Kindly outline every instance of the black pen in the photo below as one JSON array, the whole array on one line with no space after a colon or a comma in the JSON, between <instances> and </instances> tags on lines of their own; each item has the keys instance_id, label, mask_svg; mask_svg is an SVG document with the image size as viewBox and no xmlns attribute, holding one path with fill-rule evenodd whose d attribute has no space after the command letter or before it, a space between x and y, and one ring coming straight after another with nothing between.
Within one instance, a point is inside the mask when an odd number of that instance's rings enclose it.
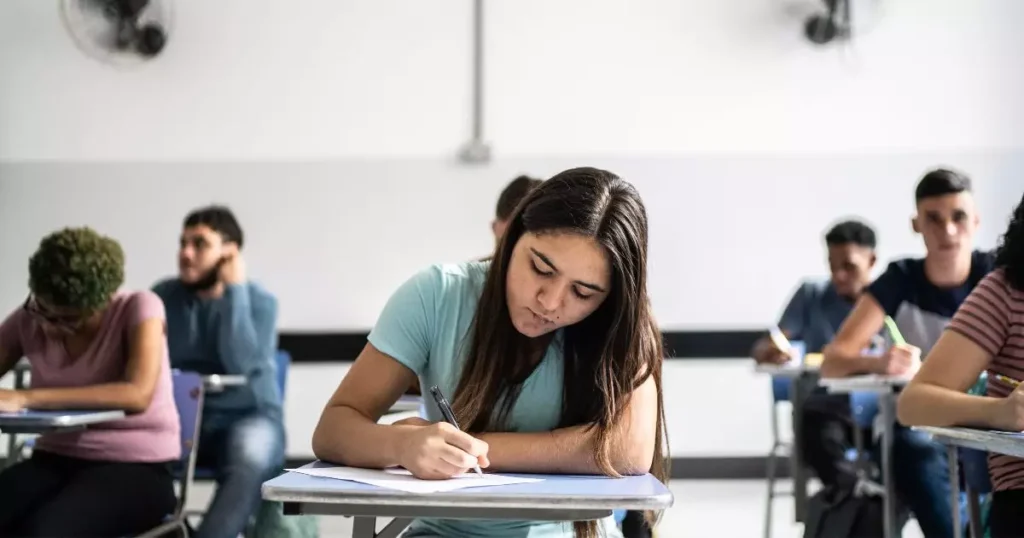
<instances>
[{"instance_id":1,"label":"black pen","mask_svg":"<svg viewBox=\"0 0 1024 538\"><path fill-rule=\"evenodd\" d=\"M445 420L457 429L461 430L452 410L447 400L441 392L439 388L436 385L431 387L430 392ZM478 464L474 464L474 468L475 472L482 475L482 472Z\"/></svg>"}]
</instances>

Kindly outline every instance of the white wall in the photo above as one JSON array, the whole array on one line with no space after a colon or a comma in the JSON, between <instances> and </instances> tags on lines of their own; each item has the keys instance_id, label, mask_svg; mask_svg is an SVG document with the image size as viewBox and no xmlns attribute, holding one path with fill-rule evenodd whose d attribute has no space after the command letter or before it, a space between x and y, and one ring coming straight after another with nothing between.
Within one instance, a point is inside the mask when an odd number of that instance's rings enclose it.
<instances>
[{"instance_id":1,"label":"white wall","mask_svg":"<svg viewBox=\"0 0 1024 538\"><path fill-rule=\"evenodd\" d=\"M250 272L280 295L282 330L357 330L369 327L392 288L423 264L477 257L490 247L487 224L498 189L520 172L547 175L575 164L606 166L635 182L649 206L652 232L651 290L659 320L667 328L749 328L770 323L800 275L824 273L821 233L831 221L850 214L862 215L879 228L883 258L922 251L908 227L914 181L932 164L953 164L976 177L984 224L978 243L990 248L1024 187L1022 79L1011 57L1023 44L1012 23L1024 14L1024 4L1013 0L880 0L878 14L851 50L814 49L799 36L803 15L817 3L776 0L488 2L487 133L498 158L491 166L463 167L453 157L469 133L470 2L381 1L305 2L298 6L265 0L177 0L173 35L163 57L136 70L114 70L82 56L63 31L55 2L4 0L0 10L0 304L13 306L25 296L26 260L41 235L63 224L89 224L120 239L129 254L128 285L139 288L172 271L176 236L183 213L195 205L222 200L236 208L247 231ZM759 455L767 445L767 385L741 361L670 361L666 380L673 451L678 455ZM308 455L308 435L321 405L343 374L344 366L296 366L288 394L289 452Z\"/></svg>"}]
</instances>

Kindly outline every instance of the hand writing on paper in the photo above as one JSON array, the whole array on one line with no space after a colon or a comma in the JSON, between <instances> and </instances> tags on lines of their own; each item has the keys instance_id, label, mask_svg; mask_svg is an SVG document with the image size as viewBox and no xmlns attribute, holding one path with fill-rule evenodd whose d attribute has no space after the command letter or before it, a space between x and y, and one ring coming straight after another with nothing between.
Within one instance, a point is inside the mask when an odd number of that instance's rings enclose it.
<instances>
[{"instance_id":1,"label":"hand writing on paper","mask_svg":"<svg viewBox=\"0 0 1024 538\"><path fill-rule=\"evenodd\" d=\"M760 364L773 364L780 365L788 363L792 358L789 352L781 350L770 338L763 338L756 343L752 351L752 355L756 362Z\"/></svg>"},{"instance_id":2,"label":"hand writing on paper","mask_svg":"<svg viewBox=\"0 0 1024 538\"><path fill-rule=\"evenodd\" d=\"M0 389L0 412L14 412L22 410L25 406L27 402L25 395L22 391L16 390Z\"/></svg>"},{"instance_id":3,"label":"hand writing on paper","mask_svg":"<svg viewBox=\"0 0 1024 538\"><path fill-rule=\"evenodd\" d=\"M406 433L405 438L401 440L399 459L399 464L419 479L448 479L469 471L475 465L485 468L489 466L487 443L464 432L445 422L431 423L415 417L396 422L394 426L404 426Z\"/></svg>"},{"instance_id":4,"label":"hand writing on paper","mask_svg":"<svg viewBox=\"0 0 1024 538\"><path fill-rule=\"evenodd\" d=\"M1018 385L1007 397L1000 402L999 411L997 414L994 426L1000 429L1017 432L1024 431L1024 385Z\"/></svg>"},{"instance_id":5,"label":"hand writing on paper","mask_svg":"<svg viewBox=\"0 0 1024 538\"><path fill-rule=\"evenodd\" d=\"M885 375L904 376L902 375L910 376L914 375L920 367L920 348L907 344L896 344L890 348L882 357L883 374Z\"/></svg>"}]
</instances>

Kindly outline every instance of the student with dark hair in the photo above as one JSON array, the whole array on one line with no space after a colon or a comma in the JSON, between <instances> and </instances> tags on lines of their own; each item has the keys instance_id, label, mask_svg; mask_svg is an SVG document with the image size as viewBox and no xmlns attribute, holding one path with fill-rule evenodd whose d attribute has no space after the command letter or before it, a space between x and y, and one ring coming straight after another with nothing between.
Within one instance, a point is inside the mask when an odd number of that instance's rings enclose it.
<instances>
[{"instance_id":1,"label":"student with dark hair","mask_svg":"<svg viewBox=\"0 0 1024 538\"><path fill-rule=\"evenodd\" d=\"M927 250L924 258L907 258L892 262L859 299L832 343L825 348L822 377L838 377L869 373L910 376L919 366L921 355L929 352L958 308L975 287L993 268L993 253L973 250L973 243L979 220L969 178L952 170L938 169L929 172L920 180L915 193L917 214L912 221L913 230L922 235ZM925 535L930 538L953 536L953 515L949 503L948 465L944 449L923 434L897 424L893 447L893 472L896 489L916 517ZM863 353L873 336L881 330L886 316L892 317L908 344L891 346L881 357Z\"/></svg>"},{"instance_id":2,"label":"student with dark hair","mask_svg":"<svg viewBox=\"0 0 1024 538\"><path fill-rule=\"evenodd\" d=\"M809 281L802 283L786 307L777 325L788 339L803 341L806 353L819 353L833 339L838 328L849 314L854 304L871 281L871 273L876 262L876 234L872 228L857 220L847 220L834 225L825 235L831 279L824 281ZM804 461L813 469L825 486L837 485L844 470L845 453L853 446L853 426L847 397L827 394L823 388L808 397L801 412L802 453ZM752 355L758 363L782 364L792 359L766 336L757 342L752 351Z\"/></svg>"},{"instance_id":3,"label":"student with dark hair","mask_svg":"<svg viewBox=\"0 0 1024 538\"><path fill-rule=\"evenodd\" d=\"M78 431L45 434L37 439L31 458L0 471L0 536L37 537L114 537L135 535L157 526L177 507L171 465L181 457L179 417L174 402L164 329L164 309L158 297L148 291L136 292L118 291L124 280L124 255L119 243L88 228L67 228L45 237L29 261L29 297L0 324L0 375L7 373L23 355L31 364L31 388L24 390L0 390L0 411L11 412L27 409L121 409L128 417Z\"/></svg>"},{"instance_id":4,"label":"student with dark hair","mask_svg":"<svg viewBox=\"0 0 1024 538\"><path fill-rule=\"evenodd\" d=\"M277 300L265 288L248 279L242 254L243 232L232 212L224 206L208 206L191 212L185 218L179 246L179 275L156 284L153 289L163 299L166 309L171 362L174 367L204 374L244 375L248 380L245 386L228 388L205 398L198 458L199 465L217 469L218 488L196 534L198 538L236 536L243 532L259 505L261 484L280 470L284 463L285 437L282 412L282 398L276 382Z\"/></svg>"},{"instance_id":5,"label":"student with dark hair","mask_svg":"<svg viewBox=\"0 0 1024 538\"><path fill-rule=\"evenodd\" d=\"M963 426L995 429L1015 432L1024 431L1024 385L1015 386L997 376L1003 376L1015 381L1024 380L1024 228L1024 198L1015 210L996 254L995 270L981 280L957 311L952 320L928 354L919 371L900 396L898 403L898 419L909 426ZM1017 538L1024 532L1024 459L992 453L987 461L994 490L988 524L991 538ZM985 370L988 374L985 396L966 394Z\"/></svg>"},{"instance_id":6,"label":"student with dark hair","mask_svg":"<svg viewBox=\"0 0 1024 538\"><path fill-rule=\"evenodd\" d=\"M312 440L314 454L322 460L366 468L404 467L420 478L446 478L479 466L496 471L620 475L650 472L667 481L661 382L662 343L647 294L647 214L634 187L611 173L589 167L563 171L531 191L513 213L493 260L434 266L416 274L395 292L379 317L366 346L326 406ZM595 522L484 521L416 519L404 537L468 536L529 536L570 537L622 536L611 517ZM437 386L450 397L463 432L442 421L436 406L428 406L429 421L412 418L390 426L376 422L417 376L424 387Z\"/></svg>"},{"instance_id":7,"label":"student with dark hair","mask_svg":"<svg viewBox=\"0 0 1024 538\"><path fill-rule=\"evenodd\" d=\"M496 208L495 218L492 222L492 229L496 243L499 242L507 227L514 211L520 202L535 188L544 181L524 175L520 175L510 182L500 193Z\"/></svg>"}]
</instances>

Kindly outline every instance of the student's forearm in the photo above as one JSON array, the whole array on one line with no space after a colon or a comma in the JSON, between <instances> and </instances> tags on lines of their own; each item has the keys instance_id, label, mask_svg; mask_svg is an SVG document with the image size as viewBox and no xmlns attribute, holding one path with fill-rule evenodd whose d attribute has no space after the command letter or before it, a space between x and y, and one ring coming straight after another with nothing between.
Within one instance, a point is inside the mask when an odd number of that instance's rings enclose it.
<instances>
[{"instance_id":1,"label":"student's forearm","mask_svg":"<svg viewBox=\"0 0 1024 538\"><path fill-rule=\"evenodd\" d=\"M326 409L313 435L312 444L314 455L321 460L350 466L366 468L384 468L400 465L400 449L407 431L415 427L407 426L383 425L376 423L352 408L343 406L335 406Z\"/></svg>"},{"instance_id":2,"label":"student's forearm","mask_svg":"<svg viewBox=\"0 0 1024 538\"><path fill-rule=\"evenodd\" d=\"M489 445L488 458L491 464L489 469L498 472L528 472L562 474L604 474L595 458L595 431L578 426L548 432L526 433L485 433L478 436ZM632 454L625 450L613 448L609 456L613 469L621 475L634 475L646 473L651 465L650 458L640 454ZM613 439L612 448L622 444Z\"/></svg>"},{"instance_id":3,"label":"student's forearm","mask_svg":"<svg viewBox=\"0 0 1024 538\"><path fill-rule=\"evenodd\" d=\"M25 407L39 409L116 409L123 410L128 413L139 413L145 411L150 405L152 398L152 391L147 391L130 383L121 382L79 387L30 389L23 391L26 399Z\"/></svg>"},{"instance_id":4,"label":"student's forearm","mask_svg":"<svg viewBox=\"0 0 1024 538\"><path fill-rule=\"evenodd\" d=\"M831 347L826 347L824 354L824 360L821 366L821 377L844 377L848 376L875 373L882 373L883 364L879 357L863 355L859 353L854 353Z\"/></svg>"},{"instance_id":5,"label":"student's forearm","mask_svg":"<svg viewBox=\"0 0 1024 538\"><path fill-rule=\"evenodd\" d=\"M982 427L1005 429L1011 429L1013 425L999 424L1000 406L1004 402L1000 398L972 395L938 386L924 383L913 383L900 394L897 410L897 418L902 424L910 426L931 426L940 427L959 426Z\"/></svg>"},{"instance_id":6,"label":"student's forearm","mask_svg":"<svg viewBox=\"0 0 1024 538\"><path fill-rule=\"evenodd\" d=\"M248 287L243 285L231 285L225 289L226 306L225 319L221 322L218 338L218 350L226 374L247 375L258 365L263 354L269 355L274 350L262 349L260 329L256 324ZM275 330L271 326L270 331Z\"/></svg>"}]
</instances>

